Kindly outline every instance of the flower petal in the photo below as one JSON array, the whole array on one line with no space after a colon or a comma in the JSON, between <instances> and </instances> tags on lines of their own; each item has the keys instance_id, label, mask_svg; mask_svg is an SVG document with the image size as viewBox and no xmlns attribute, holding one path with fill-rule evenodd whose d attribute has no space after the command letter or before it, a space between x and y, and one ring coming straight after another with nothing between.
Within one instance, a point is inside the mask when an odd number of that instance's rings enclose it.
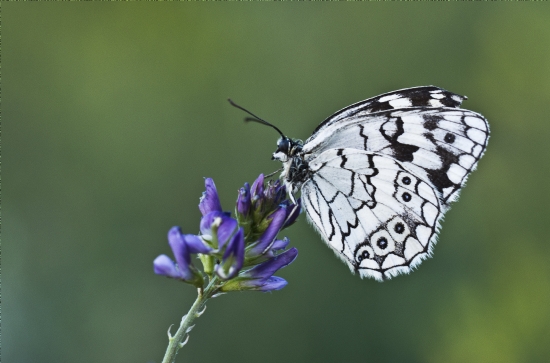
<instances>
[{"instance_id":1,"label":"flower petal","mask_svg":"<svg viewBox=\"0 0 550 363\"><path fill-rule=\"evenodd\" d=\"M220 291L224 292L233 291L243 291L247 290L267 292L281 289L287 285L287 281L282 278L276 276L266 279L244 279L238 278L230 281L221 287Z\"/></svg>"},{"instance_id":2,"label":"flower petal","mask_svg":"<svg viewBox=\"0 0 550 363\"><path fill-rule=\"evenodd\" d=\"M186 245L189 252L190 253L198 253L207 254L212 251L212 248L211 248L204 243L199 237L195 235L187 234L188 235L183 235L183 239Z\"/></svg>"},{"instance_id":3,"label":"flower petal","mask_svg":"<svg viewBox=\"0 0 550 363\"><path fill-rule=\"evenodd\" d=\"M276 240L271 247L271 250L274 251L281 250L285 249L288 245L290 241L287 237L284 237L283 240Z\"/></svg>"},{"instance_id":4,"label":"flower petal","mask_svg":"<svg viewBox=\"0 0 550 363\"><path fill-rule=\"evenodd\" d=\"M274 276L264 281L263 285L257 289L255 290L259 291L266 292L272 291L279 290L285 287L288 283L285 279L284 279L280 277Z\"/></svg>"},{"instance_id":5,"label":"flower petal","mask_svg":"<svg viewBox=\"0 0 550 363\"><path fill-rule=\"evenodd\" d=\"M213 211L204 216L201 220L200 225L200 230L202 235L211 236L216 235L218 242L218 246L213 246L215 248L221 249L233 234L238 226L238 222L234 219L229 216L229 213L223 212Z\"/></svg>"},{"instance_id":6,"label":"flower petal","mask_svg":"<svg viewBox=\"0 0 550 363\"><path fill-rule=\"evenodd\" d=\"M220 249L227 243L230 238L234 233L238 226L237 221L231 217L223 216L222 220L217 232L218 244L218 248Z\"/></svg>"},{"instance_id":7,"label":"flower petal","mask_svg":"<svg viewBox=\"0 0 550 363\"><path fill-rule=\"evenodd\" d=\"M206 235L212 235L212 233L211 229L213 224L216 219L216 218L220 218L220 222L221 224L221 219L225 214L222 212L217 211L213 211L203 216L200 222L200 228L201 234Z\"/></svg>"},{"instance_id":8,"label":"flower petal","mask_svg":"<svg viewBox=\"0 0 550 363\"><path fill-rule=\"evenodd\" d=\"M154 272L157 274L162 275L173 278L180 278L179 273L173 261L167 256L163 254L158 256L153 262L154 268Z\"/></svg>"},{"instance_id":9,"label":"flower petal","mask_svg":"<svg viewBox=\"0 0 550 363\"><path fill-rule=\"evenodd\" d=\"M286 228L290 226L295 223L296 220L301 212L301 198L299 198L296 204L294 204L290 205L287 209L287 214L286 219L283 225L282 229Z\"/></svg>"},{"instance_id":10,"label":"flower petal","mask_svg":"<svg viewBox=\"0 0 550 363\"><path fill-rule=\"evenodd\" d=\"M245 183L243 188L240 188L239 193L239 195L237 201L237 208L236 206L237 211L241 216L245 217L247 216L251 206L251 202L250 187L248 183Z\"/></svg>"},{"instance_id":11,"label":"flower petal","mask_svg":"<svg viewBox=\"0 0 550 363\"><path fill-rule=\"evenodd\" d=\"M189 267L191 263L191 257L188 250L183 238L181 231L179 227L174 227L169 230L168 237L169 244L173 252L181 278L185 280L192 280L193 274Z\"/></svg>"},{"instance_id":12,"label":"flower petal","mask_svg":"<svg viewBox=\"0 0 550 363\"><path fill-rule=\"evenodd\" d=\"M255 256L263 254L270 248L274 240L281 228L286 218L287 213L285 207L281 206L267 218L271 218L270 224L262 235L259 239L257 245L252 248L249 252L250 256Z\"/></svg>"},{"instance_id":13,"label":"flower petal","mask_svg":"<svg viewBox=\"0 0 550 363\"><path fill-rule=\"evenodd\" d=\"M297 248L292 248L271 259L258 265L251 269L241 274L240 276L255 279L267 279L271 277L274 273L280 269L285 267L294 261L297 256L298 252Z\"/></svg>"},{"instance_id":14,"label":"flower petal","mask_svg":"<svg viewBox=\"0 0 550 363\"><path fill-rule=\"evenodd\" d=\"M259 196L260 198L263 196L264 186L264 175L260 174L258 178L256 179L252 185L251 189L251 193L253 197L255 196Z\"/></svg>"},{"instance_id":15,"label":"flower petal","mask_svg":"<svg viewBox=\"0 0 550 363\"><path fill-rule=\"evenodd\" d=\"M217 211L221 212L222 210L221 204L219 198L214 182L211 178L205 178L205 185L206 189L201 198L200 197L199 208L203 216L213 211Z\"/></svg>"},{"instance_id":16,"label":"flower petal","mask_svg":"<svg viewBox=\"0 0 550 363\"><path fill-rule=\"evenodd\" d=\"M221 279L226 280L231 279L237 275L241 269L243 265L244 261L244 251L245 247L244 240L244 232L243 228L240 228L231 239L228 244L224 254L221 263L216 267L216 272Z\"/></svg>"}]
</instances>

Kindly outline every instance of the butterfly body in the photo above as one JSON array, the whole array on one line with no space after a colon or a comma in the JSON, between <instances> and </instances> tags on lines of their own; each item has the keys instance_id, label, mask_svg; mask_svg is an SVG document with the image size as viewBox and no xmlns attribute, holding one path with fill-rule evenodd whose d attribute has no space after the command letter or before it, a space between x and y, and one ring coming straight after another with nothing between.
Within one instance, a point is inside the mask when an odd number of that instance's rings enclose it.
<instances>
[{"instance_id":1,"label":"butterfly body","mask_svg":"<svg viewBox=\"0 0 550 363\"><path fill-rule=\"evenodd\" d=\"M436 87L430 86L405 89L384 94L349 106L339 111L322 122L305 142L283 136L278 142L278 148L272 158L284 163L281 175L291 196L299 190L308 219L315 227L325 241L350 268L362 276L383 280L399 274L409 272L432 253L441 219L452 201L456 200L470 172L474 170L486 147L489 134L488 124L484 117L474 112L458 108L466 98Z\"/></svg>"},{"instance_id":2,"label":"butterfly body","mask_svg":"<svg viewBox=\"0 0 550 363\"><path fill-rule=\"evenodd\" d=\"M308 179L311 174L308 163L304 158L302 148L304 143L299 140L293 140L287 137L283 137L278 140L278 148L271 159L281 161L283 165L283 169L281 177L284 181L291 198L294 203L294 192L298 190L304 181Z\"/></svg>"}]
</instances>

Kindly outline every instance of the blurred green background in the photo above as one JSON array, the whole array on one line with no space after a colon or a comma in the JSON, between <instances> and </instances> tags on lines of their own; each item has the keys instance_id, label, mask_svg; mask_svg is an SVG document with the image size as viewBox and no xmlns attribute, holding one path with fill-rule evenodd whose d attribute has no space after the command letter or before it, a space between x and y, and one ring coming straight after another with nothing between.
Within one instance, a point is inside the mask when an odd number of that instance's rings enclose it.
<instances>
[{"instance_id":1,"label":"blurred green background","mask_svg":"<svg viewBox=\"0 0 550 363\"><path fill-rule=\"evenodd\" d=\"M2 362L161 362L167 343L166 328L179 322L197 294L193 287L152 274L152 260L161 253L171 254L165 237L169 227L180 224L186 233L197 233L200 216L197 206L206 175L215 179L225 208L232 210L238 188L259 174L272 172L280 165L270 160L278 135L266 126L242 123L244 114L227 103L228 96L280 128L289 136L305 139L326 116L352 103L394 89L433 84L470 97L463 106L486 115L493 131L488 150L455 206L447 214L433 260L426 260L415 273L382 283L353 276L323 243L301 215L299 223L284 233L301 252L295 263L280 273L290 285L273 294L233 293L211 301L178 359L183 362L550 362L550 224L548 220L550 165L550 7L546 4L290 3L2 3L2 16L3 298Z\"/></svg>"}]
</instances>

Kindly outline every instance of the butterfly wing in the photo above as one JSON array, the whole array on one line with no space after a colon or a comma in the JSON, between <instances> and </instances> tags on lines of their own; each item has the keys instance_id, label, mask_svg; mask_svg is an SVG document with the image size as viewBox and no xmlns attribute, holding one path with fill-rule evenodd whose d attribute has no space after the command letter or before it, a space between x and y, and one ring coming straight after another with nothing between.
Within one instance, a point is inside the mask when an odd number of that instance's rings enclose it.
<instances>
[{"instance_id":1,"label":"butterfly wing","mask_svg":"<svg viewBox=\"0 0 550 363\"><path fill-rule=\"evenodd\" d=\"M312 175L302 186L302 199L309 219L319 232L325 241L348 266L353 271L358 271L362 277L371 277L381 280L403 273L407 273L429 255L435 243L439 221L444 213L437 194L422 178L405 168L403 164L387 156L356 149L342 148L326 150L308 163Z\"/></svg>"},{"instance_id":2,"label":"butterfly wing","mask_svg":"<svg viewBox=\"0 0 550 363\"><path fill-rule=\"evenodd\" d=\"M305 142L303 149L305 161L309 161L326 150L345 147L383 154L395 159L405 167L433 186L440 193L444 208L448 208L448 204L456 199L470 172L475 169L486 148L489 135L488 123L484 117L472 111L448 107L406 107L370 113L362 111L342 117L335 116L333 120L324 125Z\"/></svg>"},{"instance_id":3,"label":"butterfly wing","mask_svg":"<svg viewBox=\"0 0 550 363\"><path fill-rule=\"evenodd\" d=\"M424 86L398 90L383 94L358 102L336 112L321 123L314 131L313 136L322 129L342 119L354 116L358 116L381 111L397 109L407 107L449 107L456 108L460 106L462 102L467 97L458 95L438 87L432 86Z\"/></svg>"}]
</instances>

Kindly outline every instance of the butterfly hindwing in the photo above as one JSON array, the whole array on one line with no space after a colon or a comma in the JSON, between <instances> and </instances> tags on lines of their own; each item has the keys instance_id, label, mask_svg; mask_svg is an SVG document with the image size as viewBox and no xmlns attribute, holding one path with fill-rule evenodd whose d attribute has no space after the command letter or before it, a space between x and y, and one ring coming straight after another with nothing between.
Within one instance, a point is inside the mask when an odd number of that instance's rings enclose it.
<instances>
[{"instance_id":1,"label":"butterfly hindwing","mask_svg":"<svg viewBox=\"0 0 550 363\"><path fill-rule=\"evenodd\" d=\"M357 271L363 276L373 277L379 280L408 272L430 254L434 243L439 221L443 214L438 195L422 178L409 171L400 163L392 158L383 155L350 148L328 149L308 163L312 174L302 187L302 198L308 217L328 244L348 265L352 270Z\"/></svg>"}]
</instances>

